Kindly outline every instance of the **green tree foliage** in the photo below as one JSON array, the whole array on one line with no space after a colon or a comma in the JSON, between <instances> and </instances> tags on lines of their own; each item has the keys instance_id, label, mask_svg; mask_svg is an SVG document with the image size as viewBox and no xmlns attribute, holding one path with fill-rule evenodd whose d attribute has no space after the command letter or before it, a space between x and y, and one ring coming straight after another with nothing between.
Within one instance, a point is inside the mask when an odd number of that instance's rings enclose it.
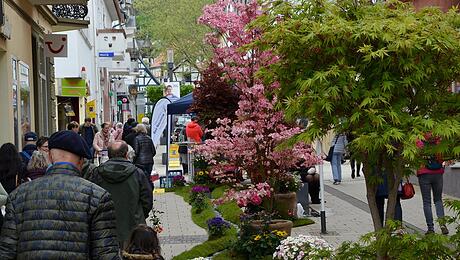
<instances>
[{"instance_id":1,"label":"green tree foliage","mask_svg":"<svg viewBox=\"0 0 460 260\"><path fill-rule=\"evenodd\" d=\"M180 93L181 97L182 97L192 92L193 92L194 88L194 86L192 85L188 85L189 84L185 85L181 85L180 88Z\"/></svg>"},{"instance_id":2,"label":"green tree foliage","mask_svg":"<svg viewBox=\"0 0 460 260\"><path fill-rule=\"evenodd\" d=\"M306 0L294 4L287 1L270 1L270 9L252 25L260 28L265 34L257 43L263 50L272 50L279 59L271 66L262 69L259 73L266 82L279 82L279 105L290 119L307 117L311 122L307 131L298 136L298 140L311 140L322 137L328 130L333 129L337 132L350 132L357 137L348 147L363 160L368 200L376 231L381 228L375 201L376 185L383 180L375 178L375 172L383 169L387 173L390 193L386 216L388 220L393 218L398 185L402 175L409 175L424 163L422 155L428 151L416 147L416 139L424 139L424 133L430 132L441 138L441 143L431 153L437 152L446 158L458 157L460 153L458 141L460 136L460 96L450 92L452 82L460 80L460 18L455 11L444 13L434 7L415 12L411 4L393 1L372 5L367 1L345 0L338 1Z\"/></svg>"},{"instance_id":3,"label":"green tree foliage","mask_svg":"<svg viewBox=\"0 0 460 260\"><path fill-rule=\"evenodd\" d=\"M175 50L174 58L176 65L184 61L199 70L199 62L207 59L210 55L210 46L203 44L203 39L206 33L211 31L205 26L197 24L197 20L201 13L203 6L213 2L212 0L136 0L134 4L137 14L137 22L139 30L138 37L143 38L149 37L153 44L151 56L156 57L161 53L166 53L166 49L171 48Z\"/></svg>"},{"instance_id":4,"label":"green tree foliage","mask_svg":"<svg viewBox=\"0 0 460 260\"><path fill-rule=\"evenodd\" d=\"M148 86L146 89L147 96L150 101L150 102L155 103L164 96L164 90L165 86L163 84L159 86Z\"/></svg>"}]
</instances>

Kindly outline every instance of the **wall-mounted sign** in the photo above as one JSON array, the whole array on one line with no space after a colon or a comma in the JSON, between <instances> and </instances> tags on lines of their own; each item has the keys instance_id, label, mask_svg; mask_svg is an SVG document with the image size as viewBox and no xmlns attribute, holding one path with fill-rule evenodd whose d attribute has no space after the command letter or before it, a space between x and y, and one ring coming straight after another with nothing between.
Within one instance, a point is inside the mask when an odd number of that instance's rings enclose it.
<instances>
[{"instance_id":1,"label":"wall-mounted sign","mask_svg":"<svg viewBox=\"0 0 460 260\"><path fill-rule=\"evenodd\" d=\"M60 81L61 92L61 96L72 97L86 97L87 91L86 85L86 81L82 79L78 78L62 78Z\"/></svg>"},{"instance_id":2,"label":"wall-mounted sign","mask_svg":"<svg viewBox=\"0 0 460 260\"><path fill-rule=\"evenodd\" d=\"M48 57L67 57L67 35L63 34L46 34L44 38L45 48L45 56Z\"/></svg>"},{"instance_id":3,"label":"wall-mounted sign","mask_svg":"<svg viewBox=\"0 0 460 260\"><path fill-rule=\"evenodd\" d=\"M91 100L86 103L86 113L87 117L92 118L96 118L96 104L95 100Z\"/></svg>"},{"instance_id":4,"label":"wall-mounted sign","mask_svg":"<svg viewBox=\"0 0 460 260\"><path fill-rule=\"evenodd\" d=\"M100 57L114 57L114 52L99 52L98 55Z\"/></svg>"}]
</instances>

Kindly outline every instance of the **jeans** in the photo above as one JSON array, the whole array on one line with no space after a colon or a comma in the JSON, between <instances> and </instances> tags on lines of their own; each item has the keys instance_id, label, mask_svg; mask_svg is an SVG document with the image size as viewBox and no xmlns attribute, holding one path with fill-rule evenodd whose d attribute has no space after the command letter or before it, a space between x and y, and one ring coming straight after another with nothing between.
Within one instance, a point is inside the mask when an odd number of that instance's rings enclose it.
<instances>
[{"instance_id":1,"label":"jeans","mask_svg":"<svg viewBox=\"0 0 460 260\"><path fill-rule=\"evenodd\" d=\"M376 196L376 201L380 219L382 226L384 225L384 208L386 196ZM400 197L398 194L395 207L395 211L394 220L398 220L398 221L402 222L402 209L400 201Z\"/></svg>"},{"instance_id":2,"label":"jeans","mask_svg":"<svg viewBox=\"0 0 460 260\"><path fill-rule=\"evenodd\" d=\"M443 174L423 174L418 176L419 183L423 202L423 209L428 230L434 230L433 216L432 212L431 195L431 189L433 192L433 199L435 206L437 217L440 218L444 217L444 209L442 201L443 179Z\"/></svg>"},{"instance_id":3,"label":"jeans","mask_svg":"<svg viewBox=\"0 0 460 260\"><path fill-rule=\"evenodd\" d=\"M332 172L334 181L338 181L340 182L342 178L341 166L341 162L343 154L341 153L333 153L332 159L331 162Z\"/></svg>"}]
</instances>

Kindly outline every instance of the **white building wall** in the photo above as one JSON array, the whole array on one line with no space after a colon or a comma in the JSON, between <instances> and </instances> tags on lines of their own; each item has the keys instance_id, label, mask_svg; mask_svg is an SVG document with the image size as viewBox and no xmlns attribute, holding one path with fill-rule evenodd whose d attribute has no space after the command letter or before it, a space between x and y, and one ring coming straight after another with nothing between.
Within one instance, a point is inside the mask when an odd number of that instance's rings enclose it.
<instances>
[{"instance_id":1,"label":"white building wall","mask_svg":"<svg viewBox=\"0 0 460 260\"><path fill-rule=\"evenodd\" d=\"M68 38L68 58L55 58L56 78L73 77L81 77L81 70L84 66L86 70L86 77L89 83L90 89L90 96L87 97L87 101L96 99L96 110L98 114L96 118L96 123L100 123L105 120L99 112L103 110L102 96L102 92L100 84L100 72L97 61L98 56L96 38L96 31L99 29L112 28L112 24L117 24L117 19L114 5L112 0L89 0L88 5L88 18L90 23L87 29L76 30L67 32ZM85 116L85 105L82 110L80 109L81 122ZM82 99L81 103L85 102Z\"/></svg>"}]
</instances>

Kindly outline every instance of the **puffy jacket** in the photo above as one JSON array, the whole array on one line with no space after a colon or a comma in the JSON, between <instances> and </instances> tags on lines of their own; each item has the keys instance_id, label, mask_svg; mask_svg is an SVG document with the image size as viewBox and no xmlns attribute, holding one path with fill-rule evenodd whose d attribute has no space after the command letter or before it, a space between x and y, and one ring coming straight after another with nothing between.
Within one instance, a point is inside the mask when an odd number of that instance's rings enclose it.
<instances>
[{"instance_id":1,"label":"puffy jacket","mask_svg":"<svg viewBox=\"0 0 460 260\"><path fill-rule=\"evenodd\" d=\"M203 134L203 132L199 124L193 121L190 121L186 126L186 136L190 139L194 141L194 142L201 143Z\"/></svg>"},{"instance_id":2,"label":"puffy jacket","mask_svg":"<svg viewBox=\"0 0 460 260\"><path fill-rule=\"evenodd\" d=\"M100 187L80 177L79 172L73 165L65 163L58 163L49 168L45 176L23 184L10 194L6 207L6 214L0 237L0 259L120 259L119 249L116 236L114 207L109 193Z\"/></svg>"},{"instance_id":3,"label":"puffy jacket","mask_svg":"<svg viewBox=\"0 0 460 260\"><path fill-rule=\"evenodd\" d=\"M117 225L117 233L119 242L122 243L128 240L131 230L139 224L145 224L145 218L147 218L153 205L152 189L143 171L135 166L130 162L122 158L112 158L95 169L90 180L107 190L112 196L114 202Z\"/></svg>"},{"instance_id":4,"label":"puffy jacket","mask_svg":"<svg viewBox=\"0 0 460 260\"><path fill-rule=\"evenodd\" d=\"M135 137L133 148L135 152L134 164L138 164L142 165L155 163L154 162L153 158L156 154L156 151L152 141L151 138L146 135L147 134L140 133Z\"/></svg>"}]
</instances>

